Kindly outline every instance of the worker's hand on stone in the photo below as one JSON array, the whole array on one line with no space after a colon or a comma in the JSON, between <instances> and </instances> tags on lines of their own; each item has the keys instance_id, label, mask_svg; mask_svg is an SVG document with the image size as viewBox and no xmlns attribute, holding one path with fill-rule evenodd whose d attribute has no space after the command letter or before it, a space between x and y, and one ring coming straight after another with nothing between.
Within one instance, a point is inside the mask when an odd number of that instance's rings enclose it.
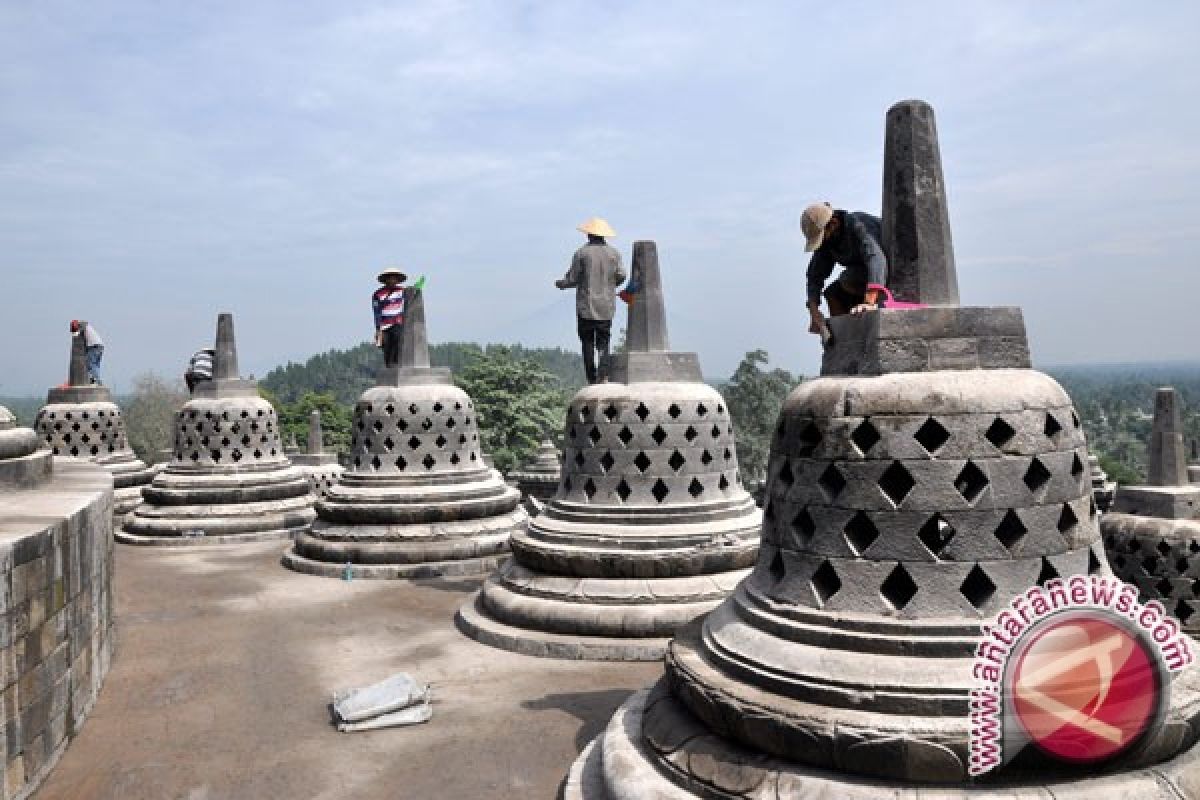
<instances>
[{"instance_id":1,"label":"worker's hand on stone","mask_svg":"<svg viewBox=\"0 0 1200 800\"><path fill-rule=\"evenodd\" d=\"M871 311L877 310L877 305L870 303L864 303L854 306L851 310L850 314L860 314Z\"/></svg>"}]
</instances>

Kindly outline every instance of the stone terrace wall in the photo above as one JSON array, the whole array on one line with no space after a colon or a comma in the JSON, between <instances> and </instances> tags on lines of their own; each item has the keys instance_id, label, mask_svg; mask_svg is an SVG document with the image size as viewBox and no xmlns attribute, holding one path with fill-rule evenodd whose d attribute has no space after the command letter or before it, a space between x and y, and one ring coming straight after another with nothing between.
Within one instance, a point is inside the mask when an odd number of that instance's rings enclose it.
<instances>
[{"instance_id":1,"label":"stone terrace wall","mask_svg":"<svg viewBox=\"0 0 1200 800\"><path fill-rule=\"evenodd\" d=\"M110 473L90 463L56 460L52 479L35 491L0 491L0 673L3 725L0 729L0 785L2 800L25 799L37 788L82 724L95 701L108 670L114 646L112 578L112 479Z\"/></svg>"}]
</instances>

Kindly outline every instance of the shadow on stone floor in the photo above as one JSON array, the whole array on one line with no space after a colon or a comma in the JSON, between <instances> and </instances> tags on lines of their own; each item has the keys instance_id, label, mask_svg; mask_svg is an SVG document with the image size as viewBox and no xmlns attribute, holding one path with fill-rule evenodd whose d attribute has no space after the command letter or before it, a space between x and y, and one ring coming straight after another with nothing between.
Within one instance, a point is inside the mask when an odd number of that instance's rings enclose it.
<instances>
[{"instance_id":1,"label":"shadow on stone floor","mask_svg":"<svg viewBox=\"0 0 1200 800\"><path fill-rule=\"evenodd\" d=\"M602 731L617 708L631 695L633 690L612 689L608 690L588 691L548 694L534 700L528 700L521 703L522 708L541 711L548 710L557 710L564 711L579 719L581 724L575 738L576 752L580 751Z\"/></svg>"}]
</instances>

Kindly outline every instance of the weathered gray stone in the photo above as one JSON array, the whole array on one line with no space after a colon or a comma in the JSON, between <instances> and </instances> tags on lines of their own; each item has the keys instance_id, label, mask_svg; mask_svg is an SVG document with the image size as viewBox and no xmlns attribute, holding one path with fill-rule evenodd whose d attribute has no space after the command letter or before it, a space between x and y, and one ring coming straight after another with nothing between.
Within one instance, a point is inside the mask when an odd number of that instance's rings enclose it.
<instances>
[{"instance_id":1,"label":"weathered gray stone","mask_svg":"<svg viewBox=\"0 0 1200 800\"><path fill-rule=\"evenodd\" d=\"M957 305L959 301L957 278L938 140L933 109L921 100L906 100L893 105L887 113L884 158L883 195L883 245L889 261L889 287L897 299L934 305Z\"/></svg>"},{"instance_id":2,"label":"weathered gray stone","mask_svg":"<svg viewBox=\"0 0 1200 800\"><path fill-rule=\"evenodd\" d=\"M1177 395L1173 388L1165 387L1157 390L1152 431L1148 449L1147 482L1149 486L1183 486L1189 483L1187 471L1181 412Z\"/></svg>"},{"instance_id":3,"label":"weathered gray stone","mask_svg":"<svg viewBox=\"0 0 1200 800\"><path fill-rule=\"evenodd\" d=\"M698 383L703 381L697 354L670 350L666 323L664 298L656 244L652 241L639 241L634 243L632 270L632 281L641 287L629 309L626 352L612 356L611 379L617 383L670 382Z\"/></svg>"},{"instance_id":4,"label":"weathered gray stone","mask_svg":"<svg viewBox=\"0 0 1200 800\"><path fill-rule=\"evenodd\" d=\"M1117 489L1113 506L1115 511L1142 516L1166 519L1190 519L1200 517L1200 486L1189 483L1180 409L1174 388L1160 388L1156 393L1154 418L1147 459L1147 485L1122 486Z\"/></svg>"},{"instance_id":5,"label":"weathered gray stone","mask_svg":"<svg viewBox=\"0 0 1200 800\"><path fill-rule=\"evenodd\" d=\"M532 500L535 508L540 510L540 506L554 497L561 478L561 466L558 448L548 439L544 439L531 459L507 476L522 493L524 500L528 505ZM525 506L530 511L530 505Z\"/></svg>"},{"instance_id":6,"label":"weathered gray stone","mask_svg":"<svg viewBox=\"0 0 1200 800\"><path fill-rule=\"evenodd\" d=\"M526 513L518 507L520 492L506 485L498 472L484 463L478 419L471 397L453 384L448 370L429 367L422 291L409 288L406 300L405 332L398 366L381 370L377 385L363 393L355 407L349 466L316 504L318 518L283 558L284 565L297 571L326 576L388 579L480 574L494 570L508 553L510 535L525 525Z\"/></svg>"},{"instance_id":7,"label":"weathered gray stone","mask_svg":"<svg viewBox=\"0 0 1200 800\"><path fill-rule=\"evenodd\" d=\"M1156 599L1183 624L1185 630L1194 635L1200 634L1200 599L1196 592L1200 585L1200 519L1180 519L1158 518L1111 512L1101 518L1101 529L1109 561L1116 576L1137 587L1144 601Z\"/></svg>"},{"instance_id":8,"label":"weathered gray stone","mask_svg":"<svg viewBox=\"0 0 1200 800\"><path fill-rule=\"evenodd\" d=\"M918 309L886 309L871 313L836 317L828 320L834 341L824 350L821 375L877 375L895 372L921 372L935 370L999 369L1006 368L1028 369L1031 363L1020 309L1007 307L941 307Z\"/></svg>"},{"instance_id":9,"label":"weathered gray stone","mask_svg":"<svg viewBox=\"0 0 1200 800\"><path fill-rule=\"evenodd\" d=\"M324 497L332 486L336 484L343 471L336 454L324 452L320 412L314 409L310 414L308 439L305 452L291 455L290 459L308 479L312 493L319 497Z\"/></svg>"},{"instance_id":10,"label":"weathered gray stone","mask_svg":"<svg viewBox=\"0 0 1200 800\"><path fill-rule=\"evenodd\" d=\"M513 561L487 580L480 593L459 611L459 628L482 642L521 652L554 657L636 660L661 658L668 636L682 624L718 604L753 565L761 527L761 513L742 485L737 463L732 419L719 392L700 382L696 356L651 349L668 346L654 243L642 242L635 248L635 277L643 286L630 311L639 333L629 339L631 351L613 372L627 380L584 387L570 402L564 426L564 461L556 494L526 528L512 536Z\"/></svg>"},{"instance_id":11,"label":"weathered gray stone","mask_svg":"<svg viewBox=\"0 0 1200 800\"><path fill-rule=\"evenodd\" d=\"M89 384L86 366L86 352L83 336L72 336L68 385L49 389L47 403L39 411L34 425L41 444L57 457L86 459L99 464L112 473L115 487L114 527L119 527L127 514L142 501L141 491L153 478L154 470L137 457L127 442L124 418L106 386Z\"/></svg>"},{"instance_id":12,"label":"weathered gray stone","mask_svg":"<svg viewBox=\"0 0 1200 800\"><path fill-rule=\"evenodd\" d=\"M17 428L10 412L0 407L0 610L6 621L0 632L0 687L5 701L0 709L0 797L22 799L32 795L83 724L94 703L109 666L113 644L112 567L113 494L111 473L81 459L60 459L56 464L48 450L35 450L38 440L32 430Z\"/></svg>"},{"instance_id":13,"label":"weathered gray stone","mask_svg":"<svg viewBox=\"0 0 1200 800\"><path fill-rule=\"evenodd\" d=\"M313 499L306 476L290 463L283 450L275 409L257 393L256 382L239 378L232 315L225 313L218 316L214 380L198 383L193 397L177 414L172 462L142 490L144 501L131 512L115 539L126 544L167 545L218 544L290 537L307 528L314 518Z\"/></svg>"},{"instance_id":14,"label":"weathered gray stone","mask_svg":"<svg viewBox=\"0 0 1200 800\"><path fill-rule=\"evenodd\" d=\"M629 309L626 342L628 350L639 352L665 352L670 350L666 325L665 307L656 244L651 241L638 241L633 244L632 282L641 287Z\"/></svg>"}]
</instances>

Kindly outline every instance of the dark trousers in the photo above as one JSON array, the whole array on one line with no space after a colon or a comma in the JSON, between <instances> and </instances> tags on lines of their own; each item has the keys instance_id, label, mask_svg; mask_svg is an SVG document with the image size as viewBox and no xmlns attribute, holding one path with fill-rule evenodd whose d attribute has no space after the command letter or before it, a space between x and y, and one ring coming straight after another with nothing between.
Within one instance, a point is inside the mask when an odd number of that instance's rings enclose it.
<instances>
[{"instance_id":1,"label":"dark trousers","mask_svg":"<svg viewBox=\"0 0 1200 800\"><path fill-rule=\"evenodd\" d=\"M582 345L583 360L588 383L593 384L600 380L607 380L609 373L610 356L609 349L611 334L611 320L593 320L580 317L578 321L578 332ZM596 353L599 353L599 369L597 372Z\"/></svg>"},{"instance_id":2,"label":"dark trousers","mask_svg":"<svg viewBox=\"0 0 1200 800\"><path fill-rule=\"evenodd\" d=\"M383 348L384 362L386 367L397 366L400 355L400 347L402 339L403 326L399 324L394 324L383 330Z\"/></svg>"}]
</instances>

